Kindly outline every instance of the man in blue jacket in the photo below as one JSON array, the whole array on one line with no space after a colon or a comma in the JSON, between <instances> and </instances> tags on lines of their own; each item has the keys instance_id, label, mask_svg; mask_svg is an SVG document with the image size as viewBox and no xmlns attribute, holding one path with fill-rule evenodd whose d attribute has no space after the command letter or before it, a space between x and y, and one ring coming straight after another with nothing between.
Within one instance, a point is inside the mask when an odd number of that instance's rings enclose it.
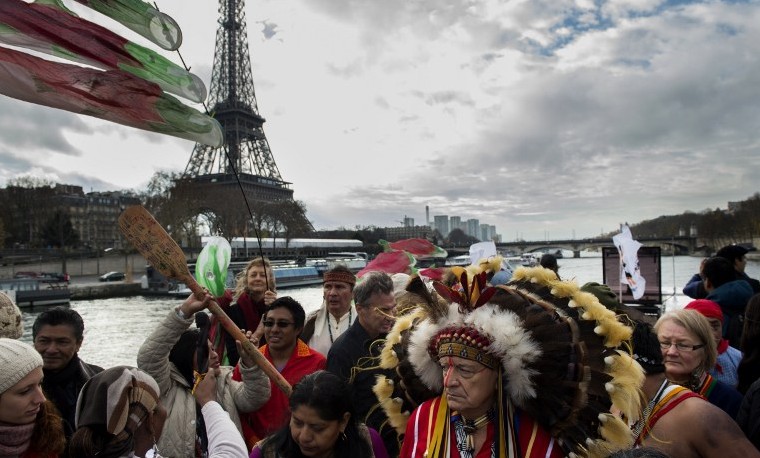
<instances>
[{"instance_id":1,"label":"man in blue jacket","mask_svg":"<svg viewBox=\"0 0 760 458\"><path fill-rule=\"evenodd\" d=\"M720 249L716 254L717 257L721 257L727 259L733 266L737 278L746 281L750 286L755 294L760 293L760 281L750 278L745 272L747 262L746 255L749 250L739 245L728 245ZM684 294L694 299L703 299L707 297L707 292L704 287L702 270L706 259L700 264L700 272L694 275L687 283L683 290Z\"/></svg>"},{"instance_id":2,"label":"man in blue jacket","mask_svg":"<svg viewBox=\"0 0 760 458\"><path fill-rule=\"evenodd\" d=\"M747 303L754 293L749 283L743 279L738 279L734 267L728 259L716 256L706 260L703 266L702 271L704 286L707 293L707 299L718 303L724 316L723 333L723 338L728 339L731 345L738 348L742 335L744 313Z\"/></svg>"}]
</instances>

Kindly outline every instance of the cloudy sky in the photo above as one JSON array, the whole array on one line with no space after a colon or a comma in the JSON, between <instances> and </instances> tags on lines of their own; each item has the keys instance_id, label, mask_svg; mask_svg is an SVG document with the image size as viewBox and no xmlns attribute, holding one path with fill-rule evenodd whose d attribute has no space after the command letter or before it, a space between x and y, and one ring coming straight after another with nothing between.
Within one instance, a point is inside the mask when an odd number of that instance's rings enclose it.
<instances>
[{"instance_id":1,"label":"cloudy sky","mask_svg":"<svg viewBox=\"0 0 760 458\"><path fill-rule=\"evenodd\" d=\"M360 225L395 226L406 215L424 224L426 204L432 215L457 215L496 225L504 240L586 237L617 229L618 223L720 207L760 191L760 29L759 1L559 0L245 0L257 101L269 143L283 178L292 183L296 198L305 202L311 220L318 229ZM18 175L31 174L93 190L141 189L158 170L183 171L194 143L0 97L0 186ZM193 72L210 82L219 4L212 0L158 0L159 8L177 19L185 34L181 53ZM68 6L105 26L123 32L116 24L66 0ZM125 30L122 35L146 45L141 38Z\"/></svg>"}]
</instances>

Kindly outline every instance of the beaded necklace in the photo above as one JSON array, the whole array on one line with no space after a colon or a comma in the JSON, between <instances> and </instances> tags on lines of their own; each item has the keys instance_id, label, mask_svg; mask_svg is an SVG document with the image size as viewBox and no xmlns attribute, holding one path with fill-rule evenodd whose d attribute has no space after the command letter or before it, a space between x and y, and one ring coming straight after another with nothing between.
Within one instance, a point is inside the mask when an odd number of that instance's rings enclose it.
<instances>
[{"instance_id":1,"label":"beaded necklace","mask_svg":"<svg viewBox=\"0 0 760 458\"><path fill-rule=\"evenodd\" d=\"M668 385L669 385L669 381L666 378L662 383L655 395L650 401L647 405L643 412L641 417L634 425L632 429L635 441L639 441L639 439L643 429L647 422L655 406L659 401Z\"/></svg>"},{"instance_id":2,"label":"beaded necklace","mask_svg":"<svg viewBox=\"0 0 760 458\"><path fill-rule=\"evenodd\" d=\"M333 333L332 332L330 320L329 321L330 314L328 311L325 316L326 317L326 321L328 328L330 340L331 344L334 343ZM351 324L352 314L352 310L353 309L349 308L348 319L348 323L349 327ZM339 330L339 319L336 318L336 331Z\"/></svg>"}]
</instances>

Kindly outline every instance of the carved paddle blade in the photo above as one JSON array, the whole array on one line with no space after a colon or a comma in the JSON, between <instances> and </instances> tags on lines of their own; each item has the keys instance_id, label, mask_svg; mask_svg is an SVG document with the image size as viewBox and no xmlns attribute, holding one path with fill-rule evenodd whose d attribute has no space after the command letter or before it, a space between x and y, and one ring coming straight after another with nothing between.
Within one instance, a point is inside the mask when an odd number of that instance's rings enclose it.
<instances>
[{"instance_id":1,"label":"carved paddle blade","mask_svg":"<svg viewBox=\"0 0 760 458\"><path fill-rule=\"evenodd\" d=\"M166 277L183 280L191 275L186 263L186 258L182 250L150 213L142 206L136 205L129 207L123 211L118 220L121 231L131 244L161 273Z\"/></svg>"}]
</instances>

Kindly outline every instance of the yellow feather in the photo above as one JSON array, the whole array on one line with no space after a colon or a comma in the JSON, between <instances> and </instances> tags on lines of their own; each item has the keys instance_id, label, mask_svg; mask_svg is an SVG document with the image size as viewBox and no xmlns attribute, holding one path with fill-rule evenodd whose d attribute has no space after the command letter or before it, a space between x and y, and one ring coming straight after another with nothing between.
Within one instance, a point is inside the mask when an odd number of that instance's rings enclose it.
<instances>
[{"instance_id":1,"label":"yellow feather","mask_svg":"<svg viewBox=\"0 0 760 458\"><path fill-rule=\"evenodd\" d=\"M562 297L562 298L574 296L579 290L577 284L570 282L561 281L557 281L552 284L551 294L557 297Z\"/></svg>"},{"instance_id":2,"label":"yellow feather","mask_svg":"<svg viewBox=\"0 0 760 458\"><path fill-rule=\"evenodd\" d=\"M609 356L604 359L607 364L606 373L614 378L610 383L614 386L614 390L610 395L613 405L630 421L636 421L640 416L641 410L645 402L644 395L642 391L645 375L643 368L632 358L623 352L617 351L616 355Z\"/></svg>"},{"instance_id":3,"label":"yellow feather","mask_svg":"<svg viewBox=\"0 0 760 458\"><path fill-rule=\"evenodd\" d=\"M395 369L399 362L398 358L393 350L393 346L401 341L401 333L412 327L414 320L424 314L424 310L418 309L397 319L393 327L386 337L388 343L384 345L380 354L380 367L386 369Z\"/></svg>"}]
</instances>

